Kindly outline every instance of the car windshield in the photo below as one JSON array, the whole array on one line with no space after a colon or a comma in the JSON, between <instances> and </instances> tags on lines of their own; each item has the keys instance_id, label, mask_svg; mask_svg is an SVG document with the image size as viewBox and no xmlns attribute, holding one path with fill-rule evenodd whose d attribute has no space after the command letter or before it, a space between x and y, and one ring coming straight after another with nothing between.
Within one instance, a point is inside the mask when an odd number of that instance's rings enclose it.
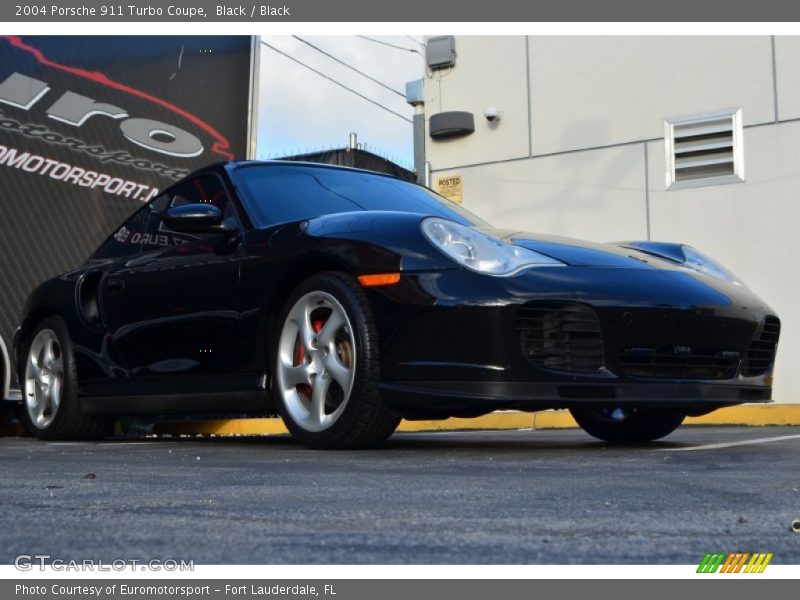
<instances>
[{"instance_id":1,"label":"car windshield","mask_svg":"<svg viewBox=\"0 0 800 600\"><path fill-rule=\"evenodd\" d=\"M421 186L390 177L354 170L298 165L257 164L238 168L233 171L233 177L255 226L260 228L275 224L301 220L332 214L356 211L401 211L443 217L468 226L488 227L487 223L450 201Z\"/></svg>"}]
</instances>

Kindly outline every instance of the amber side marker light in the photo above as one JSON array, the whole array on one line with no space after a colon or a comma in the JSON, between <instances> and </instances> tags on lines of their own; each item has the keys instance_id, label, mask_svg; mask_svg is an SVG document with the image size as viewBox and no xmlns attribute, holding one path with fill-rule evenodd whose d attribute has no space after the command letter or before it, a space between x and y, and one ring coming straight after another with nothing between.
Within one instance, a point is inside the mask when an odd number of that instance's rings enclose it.
<instances>
[{"instance_id":1,"label":"amber side marker light","mask_svg":"<svg viewBox=\"0 0 800 600\"><path fill-rule=\"evenodd\" d=\"M382 273L380 274L361 275L357 277L359 282L363 287L370 287L392 285L397 284L400 280L400 273Z\"/></svg>"}]
</instances>

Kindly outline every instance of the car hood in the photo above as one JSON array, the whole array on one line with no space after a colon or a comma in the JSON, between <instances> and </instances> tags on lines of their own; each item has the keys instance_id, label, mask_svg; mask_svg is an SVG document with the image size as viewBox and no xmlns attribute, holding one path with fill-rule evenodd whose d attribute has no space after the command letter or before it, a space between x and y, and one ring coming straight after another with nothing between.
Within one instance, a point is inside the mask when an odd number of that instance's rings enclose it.
<instances>
[{"instance_id":1,"label":"car hood","mask_svg":"<svg viewBox=\"0 0 800 600\"><path fill-rule=\"evenodd\" d=\"M493 237L534 251L560 261L570 266L611 267L649 269L655 268L672 270L681 267L677 263L635 250L610 244L595 243L566 237L545 235L511 230L493 229L479 229L484 233Z\"/></svg>"}]
</instances>

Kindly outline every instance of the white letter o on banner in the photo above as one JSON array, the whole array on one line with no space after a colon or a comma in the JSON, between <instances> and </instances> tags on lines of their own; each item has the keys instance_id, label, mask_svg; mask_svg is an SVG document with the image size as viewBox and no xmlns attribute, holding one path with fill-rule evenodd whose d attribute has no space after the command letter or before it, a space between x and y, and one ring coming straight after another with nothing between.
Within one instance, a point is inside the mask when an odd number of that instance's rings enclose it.
<instances>
[{"instance_id":1,"label":"white letter o on banner","mask_svg":"<svg viewBox=\"0 0 800 600\"><path fill-rule=\"evenodd\" d=\"M149 119L139 118L130 118L120 123L120 128L124 136L130 141L142 147L171 156L186 158L198 156L203 152L203 146L199 138L184 130L165 123ZM167 139L158 139L159 136Z\"/></svg>"}]
</instances>

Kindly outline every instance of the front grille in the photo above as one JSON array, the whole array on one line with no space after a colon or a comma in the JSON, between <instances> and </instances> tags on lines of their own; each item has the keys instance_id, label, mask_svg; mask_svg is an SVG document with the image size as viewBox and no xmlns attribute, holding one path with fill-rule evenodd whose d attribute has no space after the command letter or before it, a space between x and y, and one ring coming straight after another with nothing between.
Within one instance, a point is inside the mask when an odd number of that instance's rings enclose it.
<instances>
[{"instance_id":1,"label":"front grille","mask_svg":"<svg viewBox=\"0 0 800 600\"><path fill-rule=\"evenodd\" d=\"M605 365L605 356L602 330L599 319L593 309L584 304L573 302L543 302L530 303L520 307L517 318L517 333L523 355L533 364L538 367L552 370L579 373L596 373L602 371Z\"/></svg>"},{"instance_id":2,"label":"front grille","mask_svg":"<svg viewBox=\"0 0 800 600\"><path fill-rule=\"evenodd\" d=\"M762 322L748 348L742 370L742 375L749 377L762 375L770 369L774 363L780 331L780 320L773 316L768 316Z\"/></svg>"},{"instance_id":3,"label":"front grille","mask_svg":"<svg viewBox=\"0 0 800 600\"><path fill-rule=\"evenodd\" d=\"M674 346L670 347L646 348L626 348L621 352L620 361L626 375L631 377L642 378L685 379L727 379L735 376L741 357L739 352L714 350L696 350L683 346Z\"/></svg>"}]
</instances>

